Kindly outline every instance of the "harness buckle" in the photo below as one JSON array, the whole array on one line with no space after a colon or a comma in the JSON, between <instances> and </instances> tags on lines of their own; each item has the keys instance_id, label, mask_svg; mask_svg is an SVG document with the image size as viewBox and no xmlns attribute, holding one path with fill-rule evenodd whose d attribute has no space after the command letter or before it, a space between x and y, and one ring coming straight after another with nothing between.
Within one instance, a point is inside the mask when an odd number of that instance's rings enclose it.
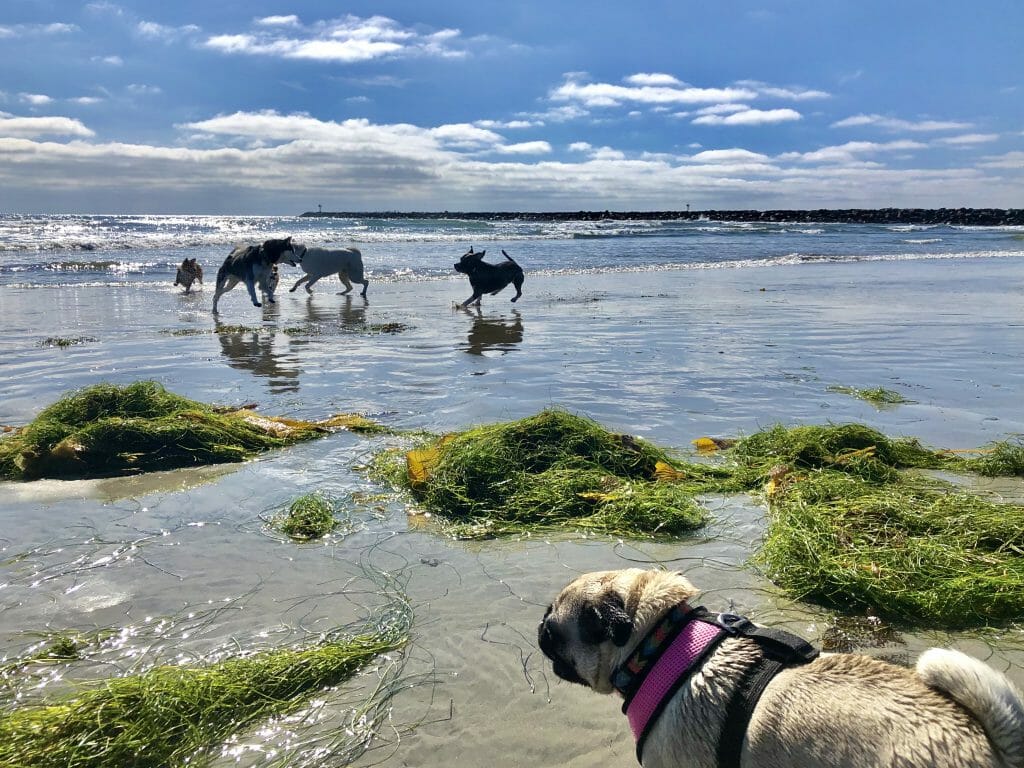
<instances>
[{"instance_id":1,"label":"harness buckle","mask_svg":"<svg viewBox=\"0 0 1024 768\"><path fill-rule=\"evenodd\" d=\"M713 622L730 635L736 635L740 634L740 628L750 622L746 617L731 613L719 613Z\"/></svg>"}]
</instances>

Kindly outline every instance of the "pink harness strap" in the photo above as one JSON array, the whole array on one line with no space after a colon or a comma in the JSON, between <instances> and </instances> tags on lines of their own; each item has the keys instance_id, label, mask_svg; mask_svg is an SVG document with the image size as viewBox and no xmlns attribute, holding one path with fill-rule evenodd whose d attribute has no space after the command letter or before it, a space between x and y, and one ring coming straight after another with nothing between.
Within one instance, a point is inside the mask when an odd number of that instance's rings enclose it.
<instances>
[{"instance_id":1,"label":"pink harness strap","mask_svg":"<svg viewBox=\"0 0 1024 768\"><path fill-rule=\"evenodd\" d=\"M713 624L698 620L690 620L669 647L660 657L644 679L639 689L629 704L626 713L635 739L639 742L662 702L675 685L701 657L706 648L717 640L724 630Z\"/></svg>"}]
</instances>

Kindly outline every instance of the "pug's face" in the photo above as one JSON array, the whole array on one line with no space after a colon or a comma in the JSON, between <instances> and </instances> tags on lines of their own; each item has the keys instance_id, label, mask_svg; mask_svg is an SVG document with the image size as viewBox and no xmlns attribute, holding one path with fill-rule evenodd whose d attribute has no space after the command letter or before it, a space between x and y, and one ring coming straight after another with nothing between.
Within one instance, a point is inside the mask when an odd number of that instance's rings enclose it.
<instances>
[{"instance_id":1,"label":"pug's face","mask_svg":"<svg viewBox=\"0 0 1024 768\"><path fill-rule=\"evenodd\" d=\"M632 651L634 646L666 611L696 594L696 589L680 574L654 570L629 569L589 573L579 577L563 589L548 608L538 629L538 644L542 651L552 662L555 675L567 681L585 685L600 693L612 693L611 676L613 671Z\"/></svg>"}]
</instances>

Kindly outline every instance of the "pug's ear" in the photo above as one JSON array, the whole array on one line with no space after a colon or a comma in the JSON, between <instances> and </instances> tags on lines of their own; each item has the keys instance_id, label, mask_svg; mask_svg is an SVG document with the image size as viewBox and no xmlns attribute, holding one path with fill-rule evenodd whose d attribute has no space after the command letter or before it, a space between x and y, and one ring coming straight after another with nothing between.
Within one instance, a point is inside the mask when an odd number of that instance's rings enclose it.
<instances>
[{"instance_id":1,"label":"pug's ear","mask_svg":"<svg viewBox=\"0 0 1024 768\"><path fill-rule=\"evenodd\" d=\"M621 597L610 592L598 603L591 603L582 610L579 620L581 641L595 645L610 639L617 646L623 646L628 642L633 630L633 621L626 612Z\"/></svg>"}]
</instances>

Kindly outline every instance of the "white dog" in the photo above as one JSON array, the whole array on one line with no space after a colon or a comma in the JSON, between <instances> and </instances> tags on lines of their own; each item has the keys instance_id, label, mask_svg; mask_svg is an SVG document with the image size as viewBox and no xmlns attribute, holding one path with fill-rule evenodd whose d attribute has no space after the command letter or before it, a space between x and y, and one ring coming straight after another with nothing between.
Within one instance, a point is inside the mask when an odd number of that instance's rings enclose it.
<instances>
[{"instance_id":1,"label":"white dog","mask_svg":"<svg viewBox=\"0 0 1024 768\"><path fill-rule=\"evenodd\" d=\"M328 249L294 244L295 259L299 266L306 274L295 283L289 292L294 292L302 283L306 283L305 290L312 294L312 287L319 279L333 274L337 275L346 288L342 295L353 291L353 283L360 283L363 287L360 296L366 296L369 281L365 279L361 252L355 248Z\"/></svg>"}]
</instances>

